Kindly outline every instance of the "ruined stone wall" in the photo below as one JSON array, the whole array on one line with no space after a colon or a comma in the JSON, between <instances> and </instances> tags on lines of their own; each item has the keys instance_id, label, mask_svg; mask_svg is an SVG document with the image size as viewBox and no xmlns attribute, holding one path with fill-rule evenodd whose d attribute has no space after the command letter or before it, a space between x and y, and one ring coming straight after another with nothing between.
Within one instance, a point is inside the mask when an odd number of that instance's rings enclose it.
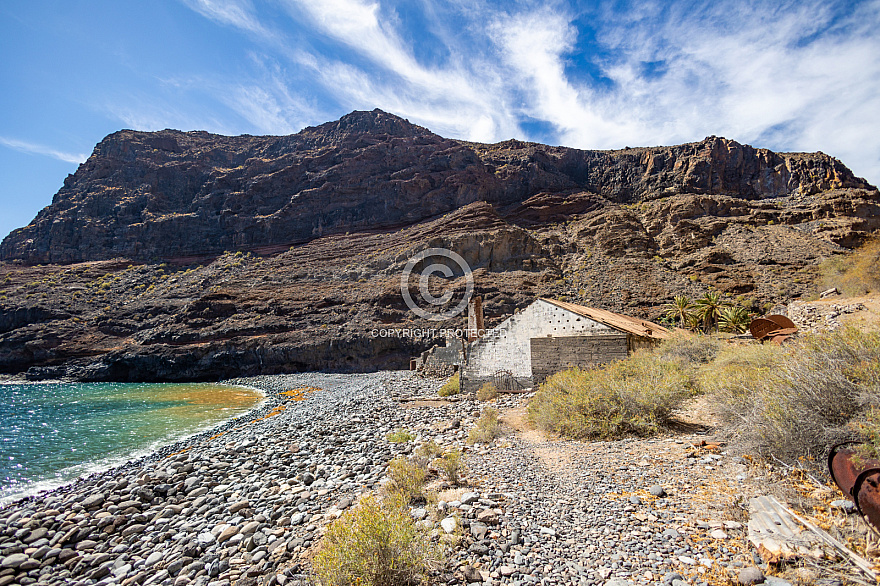
<instances>
[{"instance_id":1,"label":"ruined stone wall","mask_svg":"<svg viewBox=\"0 0 880 586\"><path fill-rule=\"evenodd\" d=\"M514 315L489 332L486 336L472 343L466 350L466 364L462 367L461 384L462 390L468 392L478 389L483 383L493 380L495 373L501 370L509 371L521 386L532 386L531 338L614 333L618 331L595 321L541 300L537 300L524 310Z\"/></svg>"},{"instance_id":2,"label":"ruined stone wall","mask_svg":"<svg viewBox=\"0 0 880 586\"><path fill-rule=\"evenodd\" d=\"M620 333L584 336L570 336L547 338L534 338L530 340L532 378L534 386L542 383L548 376L572 367L587 368L628 357L628 335Z\"/></svg>"}]
</instances>

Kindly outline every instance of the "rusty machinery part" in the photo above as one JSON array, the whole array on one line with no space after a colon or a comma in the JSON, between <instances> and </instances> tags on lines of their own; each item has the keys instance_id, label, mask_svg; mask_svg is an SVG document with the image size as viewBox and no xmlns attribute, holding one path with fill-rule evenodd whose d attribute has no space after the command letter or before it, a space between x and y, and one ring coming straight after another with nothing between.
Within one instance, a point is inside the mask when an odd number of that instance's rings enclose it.
<instances>
[{"instance_id":1,"label":"rusty machinery part","mask_svg":"<svg viewBox=\"0 0 880 586\"><path fill-rule=\"evenodd\" d=\"M749 330L753 337L758 340L762 340L771 332L779 329L779 326L770 320L762 317L760 318L755 318L749 326Z\"/></svg>"},{"instance_id":2,"label":"rusty machinery part","mask_svg":"<svg viewBox=\"0 0 880 586\"><path fill-rule=\"evenodd\" d=\"M787 317L780 315L770 315L754 319L749 326L749 330L754 338L761 341L785 336L778 341L774 339L773 342L780 343L798 331L797 326Z\"/></svg>"},{"instance_id":3,"label":"rusty machinery part","mask_svg":"<svg viewBox=\"0 0 880 586\"><path fill-rule=\"evenodd\" d=\"M778 329L793 329L797 330L797 325L785 316L776 314L770 315L764 317L778 325Z\"/></svg>"},{"instance_id":4,"label":"rusty machinery part","mask_svg":"<svg viewBox=\"0 0 880 586\"><path fill-rule=\"evenodd\" d=\"M853 488L853 492L856 497L854 501L858 510L868 524L876 533L880 534L880 468L870 468L861 472L857 478Z\"/></svg>"},{"instance_id":5,"label":"rusty machinery part","mask_svg":"<svg viewBox=\"0 0 880 586\"><path fill-rule=\"evenodd\" d=\"M769 333L765 339L769 339L773 344L781 345L790 338L798 331L797 328L788 328L784 329L778 330Z\"/></svg>"},{"instance_id":6,"label":"rusty machinery part","mask_svg":"<svg viewBox=\"0 0 880 586\"><path fill-rule=\"evenodd\" d=\"M856 450L844 446L860 443L849 441L833 446L829 452L828 461L829 472L839 489L854 502L858 511L868 524L876 533L880 534L880 468L877 460L866 460L857 465L853 460L857 455Z\"/></svg>"}]
</instances>

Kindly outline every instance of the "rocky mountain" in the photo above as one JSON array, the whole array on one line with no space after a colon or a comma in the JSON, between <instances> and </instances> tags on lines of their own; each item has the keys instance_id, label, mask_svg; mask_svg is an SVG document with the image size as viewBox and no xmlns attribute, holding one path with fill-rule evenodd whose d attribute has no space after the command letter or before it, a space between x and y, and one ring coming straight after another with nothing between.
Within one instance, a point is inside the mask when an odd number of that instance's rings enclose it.
<instances>
[{"instance_id":1,"label":"rocky mountain","mask_svg":"<svg viewBox=\"0 0 880 586\"><path fill-rule=\"evenodd\" d=\"M377 111L352 113L336 121L283 137L221 136L200 132L117 132L105 138L32 223L6 236L0 248L0 372L29 372L31 377L68 376L91 380L188 380L309 369L361 370L402 366L430 340L376 337L376 328L432 326L408 311L400 292L400 272L410 257L429 246L454 249L471 265L491 325L542 294L657 319L660 305L678 291L697 296L712 286L759 310L809 291L818 261L857 245L880 225L880 193L834 158L821 153L776 153L717 137L679 146L588 151L511 140L489 145L443 138L396 116ZM448 281L462 291L463 278Z\"/></svg>"}]
</instances>

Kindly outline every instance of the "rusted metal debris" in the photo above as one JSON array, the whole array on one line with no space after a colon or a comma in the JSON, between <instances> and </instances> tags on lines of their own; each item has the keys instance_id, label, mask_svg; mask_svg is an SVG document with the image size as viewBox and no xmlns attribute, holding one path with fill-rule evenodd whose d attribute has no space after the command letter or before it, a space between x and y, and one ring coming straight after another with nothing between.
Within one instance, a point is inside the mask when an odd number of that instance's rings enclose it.
<instances>
[{"instance_id":1,"label":"rusted metal debris","mask_svg":"<svg viewBox=\"0 0 880 586\"><path fill-rule=\"evenodd\" d=\"M855 503L857 509L870 527L880 535L880 460L860 457L855 449L844 446L852 445L853 441L833 446L828 455L828 466L830 474L841 491Z\"/></svg>"},{"instance_id":2,"label":"rusted metal debris","mask_svg":"<svg viewBox=\"0 0 880 586\"><path fill-rule=\"evenodd\" d=\"M763 342L768 340L777 344L781 344L788 339L798 331L797 326L787 317L780 315L769 315L763 317L757 318L752 321L749 327L749 331L755 339Z\"/></svg>"}]
</instances>

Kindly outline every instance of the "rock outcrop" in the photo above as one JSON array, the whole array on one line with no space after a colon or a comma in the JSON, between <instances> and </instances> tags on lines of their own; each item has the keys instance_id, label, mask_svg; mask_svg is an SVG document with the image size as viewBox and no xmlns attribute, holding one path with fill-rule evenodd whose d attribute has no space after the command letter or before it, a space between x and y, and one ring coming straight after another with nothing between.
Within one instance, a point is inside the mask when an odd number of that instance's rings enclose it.
<instances>
[{"instance_id":1,"label":"rock outcrop","mask_svg":"<svg viewBox=\"0 0 880 586\"><path fill-rule=\"evenodd\" d=\"M792 195L808 196L833 189L871 189L837 160L822 154L780 154L716 137L674 147L639 148L616 151L588 151L513 141L487 145L445 139L398 117L378 111L349 113L339 120L282 137L220 136L202 132L139 132L124 130L106 137L31 224L8 235L0 246L0 259L42 263L68 263L124 257L136 260L167 259L300 244L325 235L410 225L483 200L505 215L513 210L525 221L541 221L541 209L558 208L557 214L571 215L592 204L629 204L666 198L679 194L725 195L748 201ZM585 194L557 206L552 198L566 195ZM611 221L625 221L619 214Z\"/></svg>"},{"instance_id":2,"label":"rock outcrop","mask_svg":"<svg viewBox=\"0 0 880 586\"><path fill-rule=\"evenodd\" d=\"M338 120L285 137L224 137L201 132L118 132L106 138L31 224L8 235L0 247L0 372L88 380L214 380L231 376L310 370L356 371L407 367L408 361L437 340L382 332L463 326L463 317L440 324L417 317L401 298L401 272L410 257L432 246L454 250L470 265L489 327L543 295L658 320L661 304L680 292L696 298L711 287L759 311L809 292L820 260L855 247L880 226L880 193L833 158L820 153L775 153L715 137L682 146L588 151L513 141L487 145L446 139L393 115L357 111ZM458 296L466 285L460 274L444 282Z\"/></svg>"}]
</instances>

